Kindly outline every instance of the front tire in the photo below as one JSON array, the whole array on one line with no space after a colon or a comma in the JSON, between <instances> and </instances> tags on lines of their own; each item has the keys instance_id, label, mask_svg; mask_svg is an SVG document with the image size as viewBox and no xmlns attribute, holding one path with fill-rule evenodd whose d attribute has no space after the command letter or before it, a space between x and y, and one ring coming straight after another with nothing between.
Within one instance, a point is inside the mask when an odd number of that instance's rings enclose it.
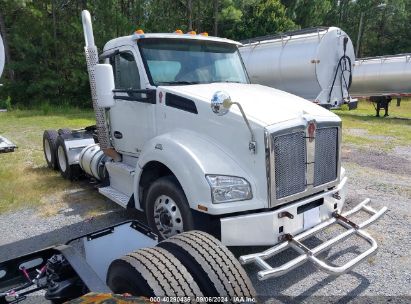
<instances>
[{"instance_id":1,"label":"front tire","mask_svg":"<svg viewBox=\"0 0 411 304\"><path fill-rule=\"evenodd\" d=\"M162 177L152 183L148 190L145 205L145 210L147 221L151 229L162 239L166 239L177 234L194 229L193 216L186 197L180 185L174 176L165 176L167 177Z\"/></svg>"}]
</instances>

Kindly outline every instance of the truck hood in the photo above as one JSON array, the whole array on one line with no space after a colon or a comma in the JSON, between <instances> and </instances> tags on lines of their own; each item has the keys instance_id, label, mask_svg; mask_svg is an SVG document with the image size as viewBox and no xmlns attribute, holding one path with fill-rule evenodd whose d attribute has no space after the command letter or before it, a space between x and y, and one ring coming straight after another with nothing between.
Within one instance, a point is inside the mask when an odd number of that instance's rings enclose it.
<instances>
[{"instance_id":1,"label":"truck hood","mask_svg":"<svg viewBox=\"0 0 411 304\"><path fill-rule=\"evenodd\" d=\"M241 104L248 118L264 126L270 125L299 117L305 114L314 116L329 117L333 119L338 118L335 114L322 107L302 98L280 90L256 84L220 83L212 83L208 84L204 84L180 86L168 86L163 88L167 91L190 98L196 98L210 104L213 94L217 91L224 91L230 95L232 100ZM232 107L232 111L237 111L238 107Z\"/></svg>"}]
</instances>

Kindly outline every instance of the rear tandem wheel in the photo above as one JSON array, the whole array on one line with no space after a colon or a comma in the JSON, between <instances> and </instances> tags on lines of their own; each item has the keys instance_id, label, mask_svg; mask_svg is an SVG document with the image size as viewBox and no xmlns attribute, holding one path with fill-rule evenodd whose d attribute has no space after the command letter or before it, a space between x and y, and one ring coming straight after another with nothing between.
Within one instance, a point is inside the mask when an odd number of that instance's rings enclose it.
<instances>
[{"instance_id":1,"label":"rear tandem wheel","mask_svg":"<svg viewBox=\"0 0 411 304\"><path fill-rule=\"evenodd\" d=\"M65 179L72 180L76 179L80 176L81 170L78 164L70 165L69 162L66 148L64 139L62 136L58 136L56 142L56 157L58 165L59 170L61 174Z\"/></svg>"},{"instance_id":2,"label":"rear tandem wheel","mask_svg":"<svg viewBox=\"0 0 411 304\"><path fill-rule=\"evenodd\" d=\"M58 170L58 165L56 151L56 143L58 135L59 135L57 131L53 130L45 130L43 134L43 150L45 158L46 161L49 168L56 170Z\"/></svg>"}]
</instances>

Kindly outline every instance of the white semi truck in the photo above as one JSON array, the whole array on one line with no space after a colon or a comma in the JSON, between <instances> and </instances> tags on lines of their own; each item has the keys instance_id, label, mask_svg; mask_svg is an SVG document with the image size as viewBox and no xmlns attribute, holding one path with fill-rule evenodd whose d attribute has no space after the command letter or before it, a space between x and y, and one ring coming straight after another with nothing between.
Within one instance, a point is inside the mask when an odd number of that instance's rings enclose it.
<instances>
[{"instance_id":1,"label":"white semi truck","mask_svg":"<svg viewBox=\"0 0 411 304\"><path fill-rule=\"evenodd\" d=\"M341 165L341 119L322 107L294 95L272 88L250 83L238 50L240 43L231 40L191 33L147 34L140 30L129 36L117 38L107 42L99 55L95 46L89 12L82 13L86 45L85 49L97 126L71 131L66 129L45 131L43 144L46 161L50 167L60 170L63 176L72 180L83 173L101 182L99 192L125 208L135 208L144 212L151 229L163 239L195 228L213 233L227 246L276 245L267 251L241 257L241 263L256 262L262 269L259 273L260 280L280 275L309 260L325 271L335 274L343 273L376 251L377 243L363 229L381 216L387 208L377 211L370 207L368 198L350 212L342 213L345 197L347 177ZM370 248L346 264L338 267L329 265L315 258L317 254L355 233L370 243ZM303 246L301 240L336 222L347 228L346 232L313 249ZM301 253L299 257L275 269L263 261L290 246ZM364 209L372 215L369 220L359 225L352 223L346 216Z\"/></svg>"},{"instance_id":2,"label":"white semi truck","mask_svg":"<svg viewBox=\"0 0 411 304\"><path fill-rule=\"evenodd\" d=\"M250 77L251 82L268 86L288 92L312 101L327 108L337 108L347 103L350 109L356 108L357 100L350 97L351 75L355 59L353 44L348 35L338 27L322 27L305 29L274 35L253 38L245 41L240 50L245 66Z\"/></svg>"}]
</instances>

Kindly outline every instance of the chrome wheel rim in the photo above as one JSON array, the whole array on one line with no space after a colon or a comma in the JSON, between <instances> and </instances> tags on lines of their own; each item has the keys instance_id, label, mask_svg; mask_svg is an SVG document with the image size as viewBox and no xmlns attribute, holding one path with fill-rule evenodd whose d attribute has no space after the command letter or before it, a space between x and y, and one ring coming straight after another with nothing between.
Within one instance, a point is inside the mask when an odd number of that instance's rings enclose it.
<instances>
[{"instance_id":1,"label":"chrome wheel rim","mask_svg":"<svg viewBox=\"0 0 411 304\"><path fill-rule=\"evenodd\" d=\"M181 212L174 200L170 197L166 195L161 195L155 200L154 207L154 219L156 227L159 232L164 239L168 238L176 234L183 232L183 221L182 217Z\"/></svg>"},{"instance_id":2,"label":"chrome wheel rim","mask_svg":"<svg viewBox=\"0 0 411 304\"><path fill-rule=\"evenodd\" d=\"M57 151L59 164L60 168L62 172L65 172L67 168L65 156L64 151L62 146L59 146Z\"/></svg>"},{"instance_id":3,"label":"chrome wheel rim","mask_svg":"<svg viewBox=\"0 0 411 304\"><path fill-rule=\"evenodd\" d=\"M44 144L44 148L47 161L50 163L51 163L51 149L50 144L48 140L45 140Z\"/></svg>"}]
</instances>

